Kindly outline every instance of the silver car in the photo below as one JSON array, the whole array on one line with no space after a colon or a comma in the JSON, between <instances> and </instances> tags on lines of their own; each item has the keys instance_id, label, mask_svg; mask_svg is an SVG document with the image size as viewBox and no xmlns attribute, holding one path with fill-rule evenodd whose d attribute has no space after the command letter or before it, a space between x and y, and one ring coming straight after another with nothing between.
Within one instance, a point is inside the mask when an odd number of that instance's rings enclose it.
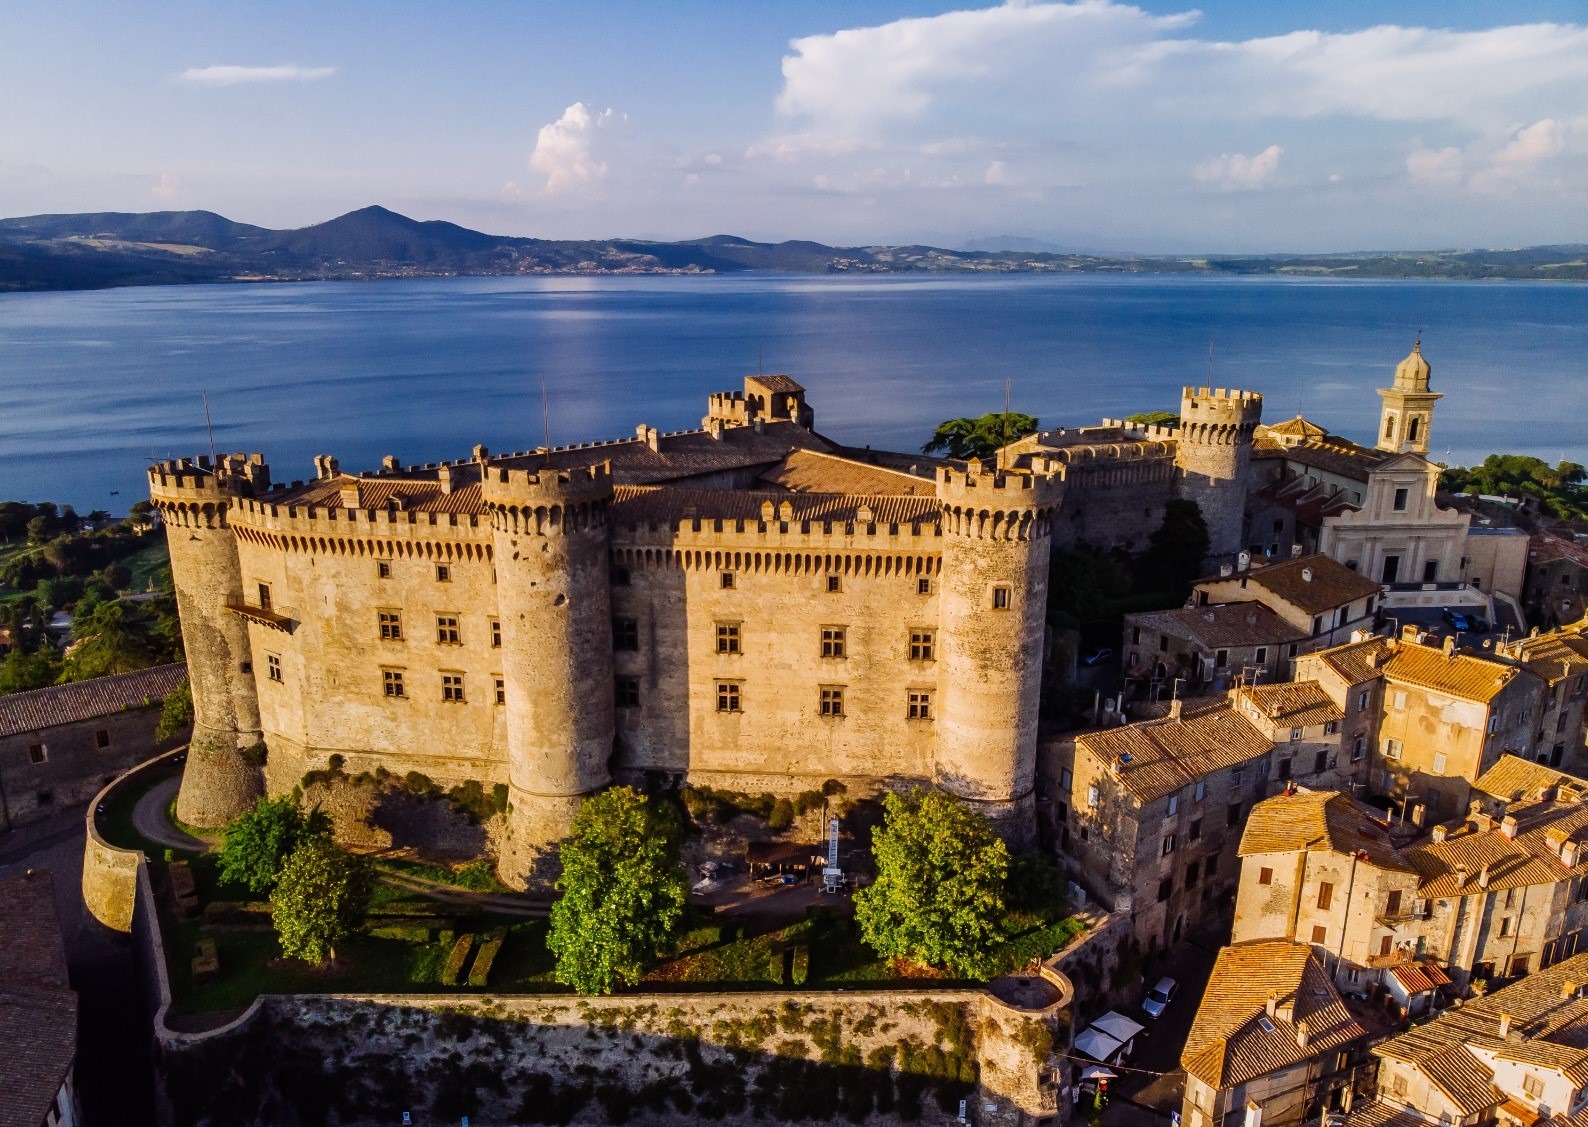
<instances>
[{"instance_id":1,"label":"silver car","mask_svg":"<svg viewBox=\"0 0 1588 1127\"><path fill-rule=\"evenodd\" d=\"M1152 1019L1159 1018L1172 1001L1179 989L1175 980L1166 976L1159 980L1147 993L1142 1005L1143 1011Z\"/></svg>"}]
</instances>

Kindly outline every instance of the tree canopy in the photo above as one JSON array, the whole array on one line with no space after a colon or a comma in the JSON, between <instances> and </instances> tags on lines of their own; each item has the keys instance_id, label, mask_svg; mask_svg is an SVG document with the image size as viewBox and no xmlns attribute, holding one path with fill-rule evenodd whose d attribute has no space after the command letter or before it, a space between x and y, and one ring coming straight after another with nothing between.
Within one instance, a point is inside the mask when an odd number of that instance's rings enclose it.
<instances>
[{"instance_id":1,"label":"tree canopy","mask_svg":"<svg viewBox=\"0 0 1588 1127\"><path fill-rule=\"evenodd\" d=\"M77 680L146 668L155 663L163 648L153 625L131 604L116 600L112 591L110 601L96 603L74 619L72 630L76 645L67 658L68 679Z\"/></svg>"},{"instance_id":2,"label":"tree canopy","mask_svg":"<svg viewBox=\"0 0 1588 1127\"><path fill-rule=\"evenodd\" d=\"M1187 499L1171 499L1166 502L1163 523L1149 537L1148 546L1137 562L1137 585L1139 589L1166 592L1178 600L1189 592L1192 583L1199 577L1210 546L1209 533L1198 503Z\"/></svg>"},{"instance_id":3,"label":"tree canopy","mask_svg":"<svg viewBox=\"0 0 1588 1127\"><path fill-rule=\"evenodd\" d=\"M1471 492L1501 496L1523 496L1535 498L1545 513L1561 519L1579 519L1588 517L1588 469L1578 463L1562 461L1553 467L1538 458L1528 456L1495 454L1487 457L1481 465L1469 468L1455 467L1444 469L1440 485L1454 492Z\"/></svg>"},{"instance_id":4,"label":"tree canopy","mask_svg":"<svg viewBox=\"0 0 1588 1127\"><path fill-rule=\"evenodd\" d=\"M273 921L284 955L316 964L334 956L334 946L358 927L367 911L374 878L367 860L341 849L325 835L307 837L294 849L282 867L271 900Z\"/></svg>"},{"instance_id":5,"label":"tree canopy","mask_svg":"<svg viewBox=\"0 0 1588 1127\"><path fill-rule=\"evenodd\" d=\"M267 895L276 884L290 856L308 840L329 837L329 820L317 809L304 814L294 794L275 799L259 798L253 810L239 816L227 826L220 855L220 875L223 880L244 885L257 895Z\"/></svg>"},{"instance_id":6,"label":"tree canopy","mask_svg":"<svg viewBox=\"0 0 1588 1127\"><path fill-rule=\"evenodd\" d=\"M999 448L1039 429L1037 418L1026 414L996 412L973 418L958 418L945 421L936 428L930 440L922 447L923 453L938 454L955 459L990 459Z\"/></svg>"},{"instance_id":7,"label":"tree canopy","mask_svg":"<svg viewBox=\"0 0 1588 1127\"><path fill-rule=\"evenodd\" d=\"M1152 411L1150 412L1136 412L1125 417L1128 422L1146 425L1178 425L1180 418L1178 412L1168 411Z\"/></svg>"},{"instance_id":8,"label":"tree canopy","mask_svg":"<svg viewBox=\"0 0 1588 1127\"><path fill-rule=\"evenodd\" d=\"M194 710L190 682L186 678L169 693L162 703L162 710L155 734L156 742L163 742L183 734L191 728L194 720Z\"/></svg>"},{"instance_id":9,"label":"tree canopy","mask_svg":"<svg viewBox=\"0 0 1588 1127\"><path fill-rule=\"evenodd\" d=\"M984 977L995 970L997 952L1005 938L1000 926L1006 911L1004 892L1010 864L1009 852L986 817L943 792L918 790L907 794L889 793L884 799L885 823L873 833L873 852L877 874L875 882L855 894L855 909L863 940L881 955L942 967L967 977Z\"/></svg>"},{"instance_id":10,"label":"tree canopy","mask_svg":"<svg viewBox=\"0 0 1588 1127\"><path fill-rule=\"evenodd\" d=\"M561 845L562 874L556 884L563 894L552 908L548 946L557 957L556 979L585 994L608 994L621 985L634 985L646 974L658 950L675 935L683 917L688 889L680 862L680 825L675 811L626 787L613 787L584 801L574 821L572 836Z\"/></svg>"}]
</instances>

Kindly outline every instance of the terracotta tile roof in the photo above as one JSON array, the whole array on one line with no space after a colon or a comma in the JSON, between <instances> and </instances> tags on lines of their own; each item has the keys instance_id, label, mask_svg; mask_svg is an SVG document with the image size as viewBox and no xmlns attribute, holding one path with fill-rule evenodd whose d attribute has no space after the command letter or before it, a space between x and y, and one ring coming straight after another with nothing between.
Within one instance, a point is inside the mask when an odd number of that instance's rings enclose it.
<instances>
[{"instance_id":1,"label":"terracotta tile roof","mask_svg":"<svg viewBox=\"0 0 1588 1127\"><path fill-rule=\"evenodd\" d=\"M431 474L428 478L359 477L345 474L326 480L313 482L283 494L267 494L259 499L262 503L279 505L288 504L326 509L353 508L344 501L343 487L356 483L359 492L357 508L364 510L382 510L394 506L403 511L478 514L485 512L477 466L458 467L452 492L443 492L434 470L417 472Z\"/></svg>"},{"instance_id":2,"label":"terracotta tile roof","mask_svg":"<svg viewBox=\"0 0 1588 1127\"><path fill-rule=\"evenodd\" d=\"M1487 1065L1463 1046L1455 1046L1446 1051L1431 1055L1420 1063L1420 1071L1458 1107L1468 1114L1480 1112L1495 1105L1499 1092L1492 1086L1493 1072Z\"/></svg>"},{"instance_id":3,"label":"terracotta tile roof","mask_svg":"<svg viewBox=\"0 0 1588 1127\"><path fill-rule=\"evenodd\" d=\"M1294 478L1274 483L1249 495L1247 506L1248 512L1256 512L1267 507L1277 507L1289 510L1302 527L1321 528L1323 518L1345 511L1353 510L1357 507L1350 495L1323 483L1309 483L1307 479Z\"/></svg>"},{"instance_id":4,"label":"terracotta tile roof","mask_svg":"<svg viewBox=\"0 0 1588 1127\"><path fill-rule=\"evenodd\" d=\"M160 701L186 678L186 664L177 663L40 689L0 696L0 738L110 715Z\"/></svg>"},{"instance_id":5,"label":"terracotta tile roof","mask_svg":"<svg viewBox=\"0 0 1588 1127\"><path fill-rule=\"evenodd\" d=\"M1322 554L1301 557L1257 568L1245 573L1248 587L1266 591L1310 614L1317 614L1363 600L1380 592L1380 584Z\"/></svg>"},{"instance_id":6,"label":"terracotta tile roof","mask_svg":"<svg viewBox=\"0 0 1588 1127\"><path fill-rule=\"evenodd\" d=\"M1345 1004L1311 946L1283 940L1265 940L1224 947L1219 953L1181 1056L1182 1067L1214 1089L1227 1089L1269 1073L1336 1050L1377 1030ZM1298 1023L1306 1022L1307 1046L1298 1045ZM1270 996L1276 999L1276 1015L1270 1019L1265 1012Z\"/></svg>"},{"instance_id":7,"label":"terracotta tile roof","mask_svg":"<svg viewBox=\"0 0 1588 1127\"><path fill-rule=\"evenodd\" d=\"M786 374L758 374L745 377L747 383L753 384L764 390L775 393L797 393L805 391L804 387Z\"/></svg>"},{"instance_id":8,"label":"terracotta tile roof","mask_svg":"<svg viewBox=\"0 0 1588 1127\"><path fill-rule=\"evenodd\" d=\"M1571 562L1580 567L1588 568L1588 548L1571 539L1540 530L1532 533L1529 544L1528 561L1530 565L1543 565L1564 560Z\"/></svg>"},{"instance_id":9,"label":"terracotta tile roof","mask_svg":"<svg viewBox=\"0 0 1588 1127\"><path fill-rule=\"evenodd\" d=\"M1588 636L1575 629L1568 628L1518 640L1506 649L1506 654L1521 662L1528 670L1551 684L1567 678L1588 672Z\"/></svg>"},{"instance_id":10,"label":"terracotta tile roof","mask_svg":"<svg viewBox=\"0 0 1588 1127\"><path fill-rule=\"evenodd\" d=\"M1378 678L1383 663L1393 649L1390 639L1378 636L1374 636L1359 642L1351 642L1316 652L1308 657L1319 657L1346 682L1353 685L1363 683Z\"/></svg>"},{"instance_id":11,"label":"terracotta tile roof","mask_svg":"<svg viewBox=\"0 0 1588 1127\"><path fill-rule=\"evenodd\" d=\"M1404 854L1419 874L1418 896L1425 898L1445 898L1517 887L1552 884L1588 874L1588 848L1582 847L1588 836L1588 804L1578 802L1538 801L1509 807L1508 815L1518 819L1516 838L1507 838L1500 828L1486 829L1469 820L1450 832L1443 843L1428 841L1407 848ZM1559 842L1575 841L1582 858L1572 866L1563 865L1559 855ZM1479 878L1486 868L1490 874L1486 887Z\"/></svg>"},{"instance_id":12,"label":"terracotta tile roof","mask_svg":"<svg viewBox=\"0 0 1588 1127\"><path fill-rule=\"evenodd\" d=\"M1142 804L1153 802L1217 770L1248 762L1272 751L1272 742L1231 708L1227 699L1183 702L1181 719L1161 718L1077 736L1076 745L1111 767L1123 786Z\"/></svg>"},{"instance_id":13,"label":"terracotta tile roof","mask_svg":"<svg viewBox=\"0 0 1588 1127\"><path fill-rule=\"evenodd\" d=\"M1299 415L1271 426L1260 426L1257 431L1257 435L1278 435L1286 437L1297 437L1305 439L1320 439L1328 437L1328 431L1323 427L1307 420Z\"/></svg>"},{"instance_id":14,"label":"terracotta tile roof","mask_svg":"<svg viewBox=\"0 0 1588 1127\"><path fill-rule=\"evenodd\" d=\"M1389 972L1407 994L1416 994L1433 990L1440 986L1451 984L1451 980L1441 968L1432 964L1404 964L1391 967Z\"/></svg>"},{"instance_id":15,"label":"terracotta tile roof","mask_svg":"<svg viewBox=\"0 0 1588 1127\"><path fill-rule=\"evenodd\" d=\"M1252 455L1254 459L1282 459L1292 461L1326 472L1364 482L1369 472L1390 456L1383 452L1363 447L1335 435L1289 447L1268 435L1259 435L1253 440Z\"/></svg>"},{"instance_id":16,"label":"terracotta tile roof","mask_svg":"<svg viewBox=\"0 0 1588 1127\"><path fill-rule=\"evenodd\" d=\"M1497 1058L1516 1061L1540 1066L1562 1072L1578 1086L1588 1081L1588 1050L1561 1044L1555 1044L1537 1037L1527 1042L1508 1042L1496 1052Z\"/></svg>"},{"instance_id":17,"label":"terracotta tile roof","mask_svg":"<svg viewBox=\"0 0 1588 1127\"><path fill-rule=\"evenodd\" d=\"M1137 625L1171 637L1187 639L1209 650L1262 645L1280 645L1302 640L1309 635L1298 630L1260 602L1245 602L1161 611L1140 612L1127 615L1124 619L1128 625Z\"/></svg>"},{"instance_id":18,"label":"terracotta tile roof","mask_svg":"<svg viewBox=\"0 0 1588 1127\"><path fill-rule=\"evenodd\" d=\"M875 465L870 465L823 452L800 450L792 453L778 465L761 474L760 481L789 491L871 496L893 494L935 497L935 478Z\"/></svg>"},{"instance_id":19,"label":"terracotta tile roof","mask_svg":"<svg viewBox=\"0 0 1588 1127\"><path fill-rule=\"evenodd\" d=\"M609 519L615 524L651 524L674 525L687 518L761 521L764 503L771 503L775 514L786 501L792 508L791 522L860 522L862 506L871 509L871 522L880 525L918 525L926 534L937 525L941 516L935 498L906 496L863 496L773 491L692 490L669 487L642 487L617 485Z\"/></svg>"},{"instance_id":20,"label":"terracotta tile roof","mask_svg":"<svg viewBox=\"0 0 1588 1127\"><path fill-rule=\"evenodd\" d=\"M1472 788L1507 803L1536 799L1541 790L1559 788L1574 793L1588 793L1588 782L1549 767L1507 752L1472 784Z\"/></svg>"},{"instance_id":21,"label":"terracotta tile roof","mask_svg":"<svg viewBox=\"0 0 1588 1127\"><path fill-rule=\"evenodd\" d=\"M1291 794L1279 794L1255 804L1248 817L1238 852L1241 857L1257 854L1325 850L1347 855L1365 853L1367 862L1378 868L1409 873L1417 871L1391 842L1387 827L1378 817L1378 812L1337 791L1311 791L1299 789Z\"/></svg>"},{"instance_id":22,"label":"terracotta tile roof","mask_svg":"<svg viewBox=\"0 0 1588 1127\"><path fill-rule=\"evenodd\" d=\"M1442 649L1413 642L1401 641L1384 667L1387 682L1413 685L1470 701L1487 703L1520 674L1517 667L1463 653L1446 655Z\"/></svg>"},{"instance_id":23,"label":"terracotta tile roof","mask_svg":"<svg viewBox=\"0 0 1588 1127\"><path fill-rule=\"evenodd\" d=\"M53 883L48 872L38 871L0 881L0 1047L0 1127L40 1127L76 1056L77 996L68 986L66 959L57 916Z\"/></svg>"},{"instance_id":24,"label":"terracotta tile roof","mask_svg":"<svg viewBox=\"0 0 1588 1127\"><path fill-rule=\"evenodd\" d=\"M1420 1114L1396 1105L1374 1099L1368 1100L1355 1100L1346 1118L1344 1127L1428 1127L1428 1121Z\"/></svg>"},{"instance_id":25,"label":"terracotta tile roof","mask_svg":"<svg viewBox=\"0 0 1588 1127\"><path fill-rule=\"evenodd\" d=\"M1303 728L1343 720L1344 713L1315 680L1254 686L1238 690L1240 699L1255 706L1261 714L1277 725Z\"/></svg>"}]
</instances>

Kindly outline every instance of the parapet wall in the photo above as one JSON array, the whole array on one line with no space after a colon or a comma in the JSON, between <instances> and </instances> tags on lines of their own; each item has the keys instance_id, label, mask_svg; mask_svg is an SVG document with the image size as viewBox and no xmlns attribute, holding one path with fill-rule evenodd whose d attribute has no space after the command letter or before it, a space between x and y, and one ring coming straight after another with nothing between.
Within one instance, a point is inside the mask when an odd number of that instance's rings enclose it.
<instances>
[{"instance_id":1,"label":"parapet wall","mask_svg":"<svg viewBox=\"0 0 1588 1127\"><path fill-rule=\"evenodd\" d=\"M140 850L114 846L99 831L97 811L127 789L138 785L152 774L168 768L176 756L185 752L187 748L177 748L134 767L103 788L89 805L86 815L86 837L82 889L85 905L94 918L111 929L125 933L132 931L138 872L146 859Z\"/></svg>"},{"instance_id":2,"label":"parapet wall","mask_svg":"<svg viewBox=\"0 0 1588 1127\"><path fill-rule=\"evenodd\" d=\"M1260 421L1263 398L1261 394L1244 390L1185 386L1182 390L1181 415L1181 427L1176 431L1178 438L1196 441L1196 436L1185 429L1190 424L1254 427Z\"/></svg>"}]
</instances>

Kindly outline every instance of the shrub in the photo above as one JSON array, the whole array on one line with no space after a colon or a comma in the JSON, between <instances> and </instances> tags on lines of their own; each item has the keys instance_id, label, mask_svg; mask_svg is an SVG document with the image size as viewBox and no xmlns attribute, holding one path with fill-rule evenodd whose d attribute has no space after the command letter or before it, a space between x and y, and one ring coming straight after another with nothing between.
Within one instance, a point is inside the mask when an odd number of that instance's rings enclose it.
<instances>
[{"instance_id":1,"label":"shrub","mask_svg":"<svg viewBox=\"0 0 1588 1127\"><path fill-rule=\"evenodd\" d=\"M426 775L417 771L410 771L404 776L403 785L410 791L416 795L427 796L437 793L439 787Z\"/></svg>"},{"instance_id":2,"label":"shrub","mask_svg":"<svg viewBox=\"0 0 1588 1127\"><path fill-rule=\"evenodd\" d=\"M793 825L795 814L793 804L786 799L777 799L767 819L768 829L780 832L788 829Z\"/></svg>"},{"instance_id":3,"label":"shrub","mask_svg":"<svg viewBox=\"0 0 1588 1127\"><path fill-rule=\"evenodd\" d=\"M168 693L162 704L161 715L155 733L156 742L161 743L186 733L191 729L194 717L191 689L188 679L183 679L177 687Z\"/></svg>"},{"instance_id":4,"label":"shrub","mask_svg":"<svg viewBox=\"0 0 1588 1127\"><path fill-rule=\"evenodd\" d=\"M337 847L325 836L311 836L297 847L282 867L272 898L272 920L285 955L318 964L334 954L335 945L361 924L374 882L368 862Z\"/></svg>"}]
</instances>

